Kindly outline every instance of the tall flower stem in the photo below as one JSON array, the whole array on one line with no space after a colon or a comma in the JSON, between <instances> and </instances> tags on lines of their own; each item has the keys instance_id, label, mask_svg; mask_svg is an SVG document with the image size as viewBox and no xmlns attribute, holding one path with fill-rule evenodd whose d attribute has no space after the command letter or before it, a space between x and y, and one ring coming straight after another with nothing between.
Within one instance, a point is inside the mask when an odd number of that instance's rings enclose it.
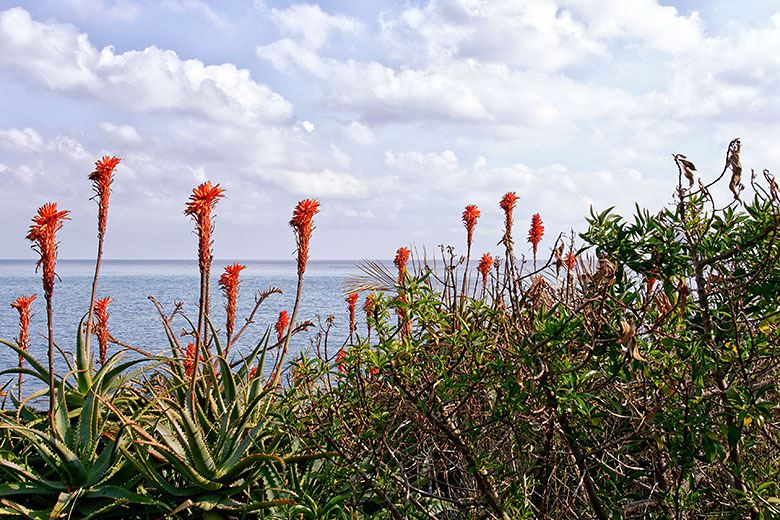
<instances>
[{"instance_id":1,"label":"tall flower stem","mask_svg":"<svg viewBox=\"0 0 780 520\"><path fill-rule=\"evenodd\" d=\"M56 203L48 203L38 209L37 215L32 219L33 223L26 238L33 242L33 249L39 253L40 257L38 267L43 266L42 280L47 307L48 345L49 377L49 408L48 413L52 429L56 436L56 426L53 415L55 398L54 373L53 352L54 348L53 333L53 319L52 302L54 287L57 250L56 232L60 229L69 212L64 210L58 211Z\"/></svg>"},{"instance_id":2,"label":"tall flower stem","mask_svg":"<svg viewBox=\"0 0 780 520\"><path fill-rule=\"evenodd\" d=\"M281 379L281 374L288 351L289 345L298 311L302 290L302 284L308 258L309 243L313 229L313 216L319 212L319 202L313 199L304 199L297 204L289 224L293 229L296 237L297 253L297 271L298 277L295 301L290 322L279 359L270 385L272 389L278 386Z\"/></svg>"},{"instance_id":3,"label":"tall flower stem","mask_svg":"<svg viewBox=\"0 0 780 520\"><path fill-rule=\"evenodd\" d=\"M467 231L467 254L462 283L461 295L464 299L467 294L467 288L468 272L470 260L470 256L473 238L473 233L477 218L480 218L480 212L476 205L467 205L462 215L462 219Z\"/></svg>"},{"instance_id":4,"label":"tall flower stem","mask_svg":"<svg viewBox=\"0 0 780 520\"><path fill-rule=\"evenodd\" d=\"M107 215L109 203L110 187L113 181L113 171L120 161L117 157L104 156L101 160L96 162L96 169L87 177L92 181L98 204L98 248L94 275L92 285L89 310L86 323L84 349L78 353L78 368L83 371L88 380L91 379L90 367L91 359L90 345L91 341L92 321L95 305L97 286L103 252L104 238L106 229Z\"/></svg>"},{"instance_id":5,"label":"tall flower stem","mask_svg":"<svg viewBox=\"0 0 780 520\"><path fill-rule=\"evenodd\" d=\"M195 355L195 374L197 370L201 348L207 348L207 332L208 328L206 321L209 309L208 301L209 295L209 276L212 259L211 237L212 229L211 211L216 205L219 198L224 197L224 189L220 188L219 184L212 186L210 180L196 187L190 196L190 200L186 203L185 214L190 216L195 222L199 240L198 251L200 278L200 290L199 313L196 335L196 344L198 348ZM191 393L194 389L195 377L193 377L190 386Z\"/></svg>"},{"instance_id":6,"label":"tall flower stem","mask_svg":"<svg viewBox=\"0 0 780 520\"><path fill-rule=\"evenodd\" d=\"M37 295L33 294L32 296L26 297L19 297L15 302L11 303L12 307L16 308L19 313L19 325L20 331L17 340L18 346L26 353L29 346L29 324L31 316L30 309L30 305ZM18 376L18 398L20 404L22 401L22 388L23 376L22 371L24 358L20 353L19 358L19 366L20 372Z\"/></svg>"}]
</instances>

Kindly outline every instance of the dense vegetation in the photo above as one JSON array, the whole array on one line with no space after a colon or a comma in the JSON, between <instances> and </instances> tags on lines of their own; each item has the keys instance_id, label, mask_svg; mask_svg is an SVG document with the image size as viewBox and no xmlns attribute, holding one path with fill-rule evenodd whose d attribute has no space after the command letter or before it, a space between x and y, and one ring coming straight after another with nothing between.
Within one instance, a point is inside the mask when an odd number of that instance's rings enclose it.
<instances>
[{"instance_id":1,"label":"dense vegetation","mask_svg":"<svg viewBox=\"0 0 780 520\"><path fill-rule=\"evenodd\" d=\"M506 194L499 205L506 215L503 259L483 255L476 269L471 263L471 241L480 211L468 205L462 217L468 234L465 257L446 247L435 261L398 249L395 272L368 261L346 290L351 333L340 349L328 348L331 319L322 324L311 349L290 363L286 359L291 336L312 324L296 322L317 201L301 201L291 219L298 246L298 297L290 318L284 313L244 357L230 351L243 331L233 331L239 264L228 267L220 280L229 312L224 328L209 321L212 212L223 191L207 182L195 189L186 208L199 230L200 313L181 337L170 324L181 308L168 313L157 303L170 343L169 356L129 357L124 349L106 357L106 300L92 300L77 334L67 373L60 374L27 354L26 314L33 298L25 296L13 303L20 313L20 337L3 343L20 354L20 367L2 372L39 378L48 388L31 396L12 388L14 408L0 412L0 515L28 518L362 518L366 519L567 518L780 518L780 414L778 410L780 263L778 184L766 169L743 185L739 140L729 144L723 172L712 180L696 180L695 167L684 155L674 156L678 182L674 203L656 213L638 208L630 221L609 210L590 216L588 229L578 237L559 235L548 260L537 261L537 247L545 228L535 214L529 234L533 260L516 257L512 230L515 193ZM68 214L48 205L39 210L28 235L40 254L49 319L56 261L56 232ZM95 280L97 286L110 183L118 160L103 158L92 175L98 197L99 244ZM365 292L366 330L356 328L357 292ZM275 370L267 378L254 368L275 355ZM48 414L29 407L30 399L49 396ZM100 356L92 354L91 336L100 342Z\"/></svg>"}]
</instances>

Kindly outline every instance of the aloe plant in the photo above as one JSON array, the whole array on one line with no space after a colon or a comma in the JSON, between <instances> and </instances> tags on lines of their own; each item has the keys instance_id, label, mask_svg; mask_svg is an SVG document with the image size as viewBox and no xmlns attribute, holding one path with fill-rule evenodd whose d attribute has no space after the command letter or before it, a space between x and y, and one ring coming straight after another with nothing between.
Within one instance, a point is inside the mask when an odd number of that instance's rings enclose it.
<instances>
[{"instance_id":1,"label":"aloe plant","mask_svg":"<svg viewBox=\"0 0 780 520\"><path fill-rule=\"evenodd\" d=\"M234 373L225 357L213 326L211 336L218 354L208 359L204 348L203 362L188 376L181 359L174 359L158 371L167 384L148 387L147 392L151 413L136 420L122 417L123 424L133 442L119 447L125 457L170 506L172 515L188 510L234 512L273 511L282 506L296 502L297 495L286 487L285 476L289 464L317 457L294 448L282 427L278 397L261 377L250 378L250 368L258 357L261 367L267 354L270 330L266 331L261 340Z\"/></svg>"},{"instance_id":2,"label":"aloe plant","mask_svg":"<svg viewBox=\"0 0 780 520\"><path fill-rule=\"evenodd\" d=\"M43 518L56 518L65 514L82 518L104 518L127 515L127 505L157 511L162 504L151 497L135 491L141 479L121 455L120 448L130 442L125 429L118 425L112 411L123 401L124 382L128 369L147 360L123 361L121 352L113 355L95 376L80 405L73 409L69 409L66 386L71 372L60 380L58 398L53 411L54 428L44 416L36 417L31 410L19 410L15 417L7 413L0 414L0 430L6 431L8 448L0 452L0 470L7 476L0 485L0 514L15 517L38 519ZM38 374L42 367L33 365L33 373Z\"/></svg>"}]
</instances>

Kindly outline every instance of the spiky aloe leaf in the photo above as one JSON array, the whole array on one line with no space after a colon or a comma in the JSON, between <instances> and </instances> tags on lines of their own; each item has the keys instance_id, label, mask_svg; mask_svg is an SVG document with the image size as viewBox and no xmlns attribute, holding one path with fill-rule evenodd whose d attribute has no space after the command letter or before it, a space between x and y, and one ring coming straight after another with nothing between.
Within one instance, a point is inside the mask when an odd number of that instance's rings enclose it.
<instances>
[{"instance_id":1,"label":"spiky aloe leaf","mask_svg":"<svg viewBox=\"0 0 780 520\"><path fill-rule=\"evenodd\" d=\"M38 511L26 508L20 504L14 502L6 499L3 499L0 503L6 507L0 508L0 513L7 517L12 517L24 518L34 520L46 520L50 518L50 510L48 509Z\"/></svg>"},{"instance_id":2,"label":"spiky aloe leaf","mask_svg":"<svg viewBox=\"0 0 780 520\"><path fill-rule=\"evenodd\" d=\"M84 327L83 325L88 313L85 313L81 319L77 328L76 335L76 375L77 387L82 394L86 394L92 386L92 378L93 372L90 356L86 349L84 334L83 333Z\"/></svg>"},{"instance_id":3,"label":"spiky aloe leaf","mask_svg":"<svg viewBox=\"0 0 780 520\"><path fill-rule=\"evenodd\" d=\"M11 348L19 354L34 371L33 375L34 375L44 383L48 384L49 380L49 371L45 368L32 356L15 344L2 339L0 339L0 343L1 343Z\"/></svg>"},{"instance_id":4,"label":"spiky aloe leaf","mask_svg":"<svg viewBox=\"0 0 780 520\"><path fill-rule=\"evenodd\" d=\"M0 457L0 466L9 473L16 476L17 479L26 481L36 486L40 493L59 492L66 488L61 482L55 482L41 478L39 474L25 464L16 463ZM4 487L16 485L24 485L20 482L15 483L7 483L3 485ZM8 488L7 492L0 493L0 495L9 495L14 494L9 491L13 488Z\"/></svg>"},{"instance_id":5,"label":"spiky aloe leaf","mask_svg":"<svg viewBox=\"0 0 780 520\"><path fill-rule=\"evenodd\" d=\"M236 387L234 377L231 369L226 360L219 341L217 333L213 326L211 320L206 317L208 325L211 331L217 353L217 359L219 363L223 396L226 403L232 403L236 397Z\"/></svg>"},{"instance_id":6,"label":"spiky aloe leaf","mask_svg":"<svg viewBox=\"0 0 780 520\"><path fill-rule=\"evenodd\" d=\"M43 432L16 424L9 425L6 418L0 415L0 419L6 424L0 424L0 428L10 428L17 434L27 439L50 466L61 474L71 488L79 488L85 484L87 477L87 472L82 462L74 452L60 440L49 436Z\"/></svg>"},{"instance_id":7,"label":"spiky aloe leaf","mask_svg":"<svg viewBox=\"0 0 780 520\"><path fill-rule=\"evenodd\" d=\"M169 483L149 462L145 457L137 457L130 452L126 447L120 446L120 450L127 461L155 487L159 489L168 496L184 497L191 496L200 491L200 488L195 487L177 488Z\"/></svg>"}]
</instances>

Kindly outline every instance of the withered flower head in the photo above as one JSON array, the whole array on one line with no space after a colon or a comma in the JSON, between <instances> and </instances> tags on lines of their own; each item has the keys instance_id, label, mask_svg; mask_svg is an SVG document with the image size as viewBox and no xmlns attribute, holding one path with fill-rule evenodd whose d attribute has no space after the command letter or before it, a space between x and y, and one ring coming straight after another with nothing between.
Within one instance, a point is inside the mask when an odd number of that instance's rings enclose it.
<instances>
[{"instance_id":1,"label":"withered flower head","mask_svg":"<svg viewBox=\"0 0 780 520\"><path fill-rule=\"evenodd\" d=\"M480 217L480 212L476 205L467 205L463 213L462 218L465 227L467 231L467 245L469 249L472 243L473 233L474 228L476 224L476 220Z\"/></svg>"},{"instance_id":2,"label":"withered flower head","mask_svg":"<svg viewBox=\"0 0 780 520\"><path fill-rule=\"evenodd\" d=\"M34 243L32 248L38 252L40 256L36 269L43 264L43 284L45 296L49 299L53 293L57 252L56 232L62 227L63 221L69 219L67 210L57 211L57 203L47 203L39 208L36 216L32 218L33 223L26 238Z\"/></svg>"},{"instance_id":3,"label":"withered flower head","mask_svg":"<svg viewBox=\"0 0 780 520\"><path fill-rule=\"evenodd\" d=\"M313 223L313 218L315 214L319 212L319 202L314 199L306 199L299 202L294 209L293 216L289 223L291 227L293 227L296 239L298 258L298 275L301 276L305 271L308 258L308 250L311 234L314 228Z\"/></svg>"},{"instance_id":4,"label":"withered flower head","mask_svg":"<svg viewBox=\"0 0 780 520\"><path fill-rule=\"evenodd\" d=\"M239 278L239 274L246 266L236 263L225 267L225 271L221 276L218 282L222 289L227 302L225 306L227 315L226 328L228 343L232 335L234 327L238 289L240 283Z\"/></svg>"},{"instance_id":5,"label":"withered flower head","mask_svg":"<svg viewBox=\"0 0 780 520\"><path fill-rule=\"evenodd\" d=\"M107 311L107 306L114 300L108 296L107 298L97 299L95 303L94 313L95 317L95 331L98 337L100 356L100 363L103 364L106 362L107 348L107 342L108 334L107 323L109 315Z\"/></svg>"},{"instance_id":6,"label":"withered flower head","mask_svg":"<svg viewBox=\"0 0 780 520\"><path fill-rule=\"evenodd\" d=\"M404 275L405 270L405 266L410 256L410 250L404 247L400 247L397 251L396 255L394 259L394 265L397 267L399 275L399 283L402 283Z\"/></svg>"},{"instance_id":7,"label":"withered flower head","mask_svg":"<svg viewBox=\"0 0 780 520\"><path fill-rule=\"evenodd\" d=\"M279 342L283 341L285 331L290 322L289 317L287 311L283 310L280 313L277 321L275 325L275 330L277 333Z\"/></svg>"},{"instance_id":8,"label":"withered flower head","mask_svg":"<svg viewBox=\"0 0 780 520\"><path fill-rule=\"evenodd\" d=\"M532 220L529 232L528 242L532 244L533 248L533 253L535 257L538 245L544 233L544 227L539 214L537 213L532 216Z\"/></svg>"},{"instance_id":9,"label":"withered flower head","mask_svg":"<svg viewBox=\"0 0 780 520\"><path fill-rule=\"evenodd\" d=\"M209 269L211 261L211 233L212 229L211 214L212 209L216 206L219 198L224 197L224 189L220 188L219 184L212 186L210 180L194 188L184 211L185 215L189 215L195 221L199 237L199 265L201 272L205 272Z\"/></svg>"},{"instance_id":10,"label":"withered flower head","mask_svg":"<svg viewBox=\"0 0 780 520\"><path fill-rule=\"evenodd\" d=\"M26 352L29 345L29 336L28 332L30 319L32 315L30 312L30 305L35 299L37 295L33 294L32 296L24 297L18 297L17 300L9 304L13 307L16 308L19 313L19 320L20 332L16 342L20 348Z\"/></svg>"},{"instance_id":11,"label":"withered flower head","mask_svg":"<svg viewBox=\"0 0 780 520\"><path fill-rule=\"evenodd\" d=\"M486 288L487 280L488 275L493 262L492 256L488 253L484 253L482 257L480 262L477 268L478 272L482 275L483 288Z\"/></svg>"},{"instance_id":12,"label":"withered flower head","mask_svg":"<svg viewBox=\"0 0 780 520\"><path fill-rule=\"evenodd\" d=\"M93 189L96 194L99 209L98 216L98 236L102 237L105 233L106 224L109 201L110 187L113 181L113 175L115 167L119 164L120 159L116 157L111 157L105 156L96 163L95 170L87 177L93 181Z\"/></svg>"}]
</instances>

